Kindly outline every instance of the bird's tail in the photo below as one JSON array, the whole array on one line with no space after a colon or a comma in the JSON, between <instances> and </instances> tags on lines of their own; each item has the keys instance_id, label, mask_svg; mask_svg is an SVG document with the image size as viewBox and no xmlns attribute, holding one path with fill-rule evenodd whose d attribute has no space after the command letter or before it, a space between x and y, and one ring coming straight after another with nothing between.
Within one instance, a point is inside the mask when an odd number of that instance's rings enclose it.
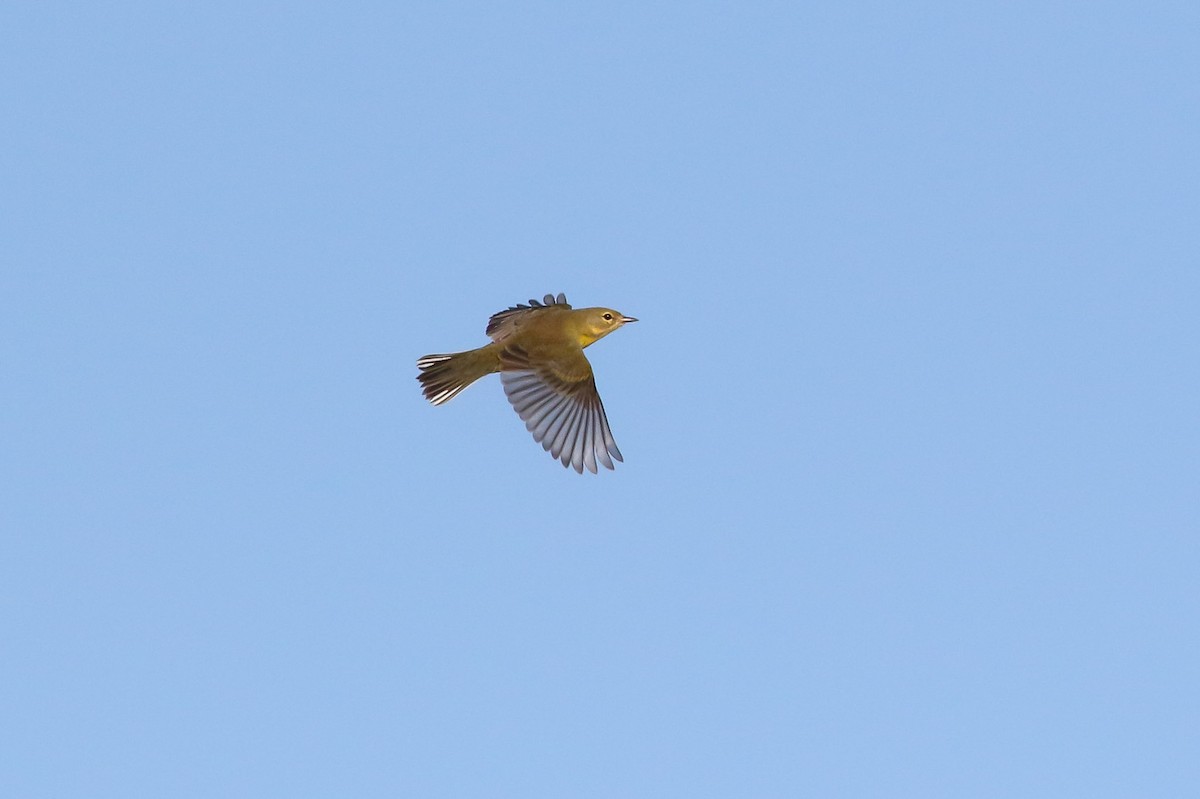
<instances>
[{"instance_id":1,"label":"bird's tail","mask_svg":"<svg viewBox=\"0 0 1200 799\"><path fill-rule=\"evenodd\" d=\"M499 359L490 345L478 349L450 354L437 354L424 356L416 362L421 371L417 378L421 383L425 398L435 405L443 404L455 396L469 385L484 376L499 369Z\"/></svg>"}]
</instances>

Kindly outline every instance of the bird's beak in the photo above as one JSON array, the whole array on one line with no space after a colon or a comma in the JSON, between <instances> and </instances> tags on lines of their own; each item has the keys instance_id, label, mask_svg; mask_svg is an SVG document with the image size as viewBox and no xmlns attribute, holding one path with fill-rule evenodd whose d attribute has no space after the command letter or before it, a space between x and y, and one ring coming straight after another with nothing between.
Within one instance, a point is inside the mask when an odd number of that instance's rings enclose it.
<instances>
[{"instance_id":1,"label":"bird's beak","mask_svg":"<svg viewBox=\"0 0 1200 799\"><path fill-rule=\"evenodd\" d=\"M638 319L633 317L629 317L622 315L622 323L628 323L640 321Z\"/></svg>"}]
</instances>

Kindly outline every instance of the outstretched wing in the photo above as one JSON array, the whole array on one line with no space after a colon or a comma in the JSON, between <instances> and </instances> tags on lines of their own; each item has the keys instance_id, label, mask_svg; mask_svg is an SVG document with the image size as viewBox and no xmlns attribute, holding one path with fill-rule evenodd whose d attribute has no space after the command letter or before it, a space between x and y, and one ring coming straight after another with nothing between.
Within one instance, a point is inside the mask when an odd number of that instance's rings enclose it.
<instances>
[{"instance_id":1,"label":"outstretched wing","mask_svg":"<svg viewBox=\"0 0 1200 799\"><path fill-rule=\"evenodd\" d=\"M591 366L581 351L550 362L533 364L524 350L516 346L510 346L501 353L501 381L508 399L538 442L565 466L570 465L581 474L585 466L593 473L597 473L597 463L614 470L613 460L624 461L611 432L601 400L597 391Z\"/></svg>"},{"instance_id":2,"label":"outstretched wing","mask_svg":"<svg viewBox=\"0 0 1200 799\"><path fill-rule=\"evenodd\" d=\"M568 305L564 292L557 295L546 294L541 302L535 299L529 300L529 304L518 304L495 314L490 318L485 333L494 341L500 341L509 336L514 332L521 318L529 314L541 313L551 308L570 310L572 306Z\"/></svg>"}]
</instances>

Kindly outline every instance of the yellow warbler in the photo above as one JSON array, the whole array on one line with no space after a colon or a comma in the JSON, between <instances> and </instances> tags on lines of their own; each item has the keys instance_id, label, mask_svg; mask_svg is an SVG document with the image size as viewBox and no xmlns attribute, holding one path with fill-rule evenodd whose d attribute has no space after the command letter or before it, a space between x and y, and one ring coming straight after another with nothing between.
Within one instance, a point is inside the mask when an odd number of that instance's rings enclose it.
<instances>
[{"instance_id":1,"label":"yellow warbler","mask_svg":"<svg viewBox=\"0 0 1200 799\"><path fill-rule=\"evenodd\" d=\"M599 463L613 470L613 459L623 461L611 432L589 363L581 350L625 324L638 320L607 308L572 309L562 292L508 308L490 317L486 332L493 342L480 348L459 353L428 355L417 360L424 396L436 406L448 401L477 379L493 372L500 372L502 385L509 400L535 438L554 457L581 474L585 466L594 474Z\"/></svg>"}]
</instances>

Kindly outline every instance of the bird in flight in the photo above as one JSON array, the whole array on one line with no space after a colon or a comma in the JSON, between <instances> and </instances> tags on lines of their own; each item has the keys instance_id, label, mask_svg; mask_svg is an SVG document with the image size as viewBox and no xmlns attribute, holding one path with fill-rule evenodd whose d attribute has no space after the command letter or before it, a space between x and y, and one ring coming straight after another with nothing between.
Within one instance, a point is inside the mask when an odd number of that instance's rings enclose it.
<instances>
[{"instance_id":1,"label":"bird in flight","mask_svg":"<svg viewBox=\"0 0 1200 799\"><path fill-rule=\"evenodd\" d=\"M490 317L486 331L492 342L477 349L457 353L426 355L417 361L423 394L434 405L442 405L480 377L499 371L505 394L537 442L554 457L582 474L584 467L596 474L598 463L614 470L613 460L624 461L611 432L590 365L582 350L625 324L638 321L606 307L572 309L563 293L513 306Z\"/></svg>"}]
</instances>

